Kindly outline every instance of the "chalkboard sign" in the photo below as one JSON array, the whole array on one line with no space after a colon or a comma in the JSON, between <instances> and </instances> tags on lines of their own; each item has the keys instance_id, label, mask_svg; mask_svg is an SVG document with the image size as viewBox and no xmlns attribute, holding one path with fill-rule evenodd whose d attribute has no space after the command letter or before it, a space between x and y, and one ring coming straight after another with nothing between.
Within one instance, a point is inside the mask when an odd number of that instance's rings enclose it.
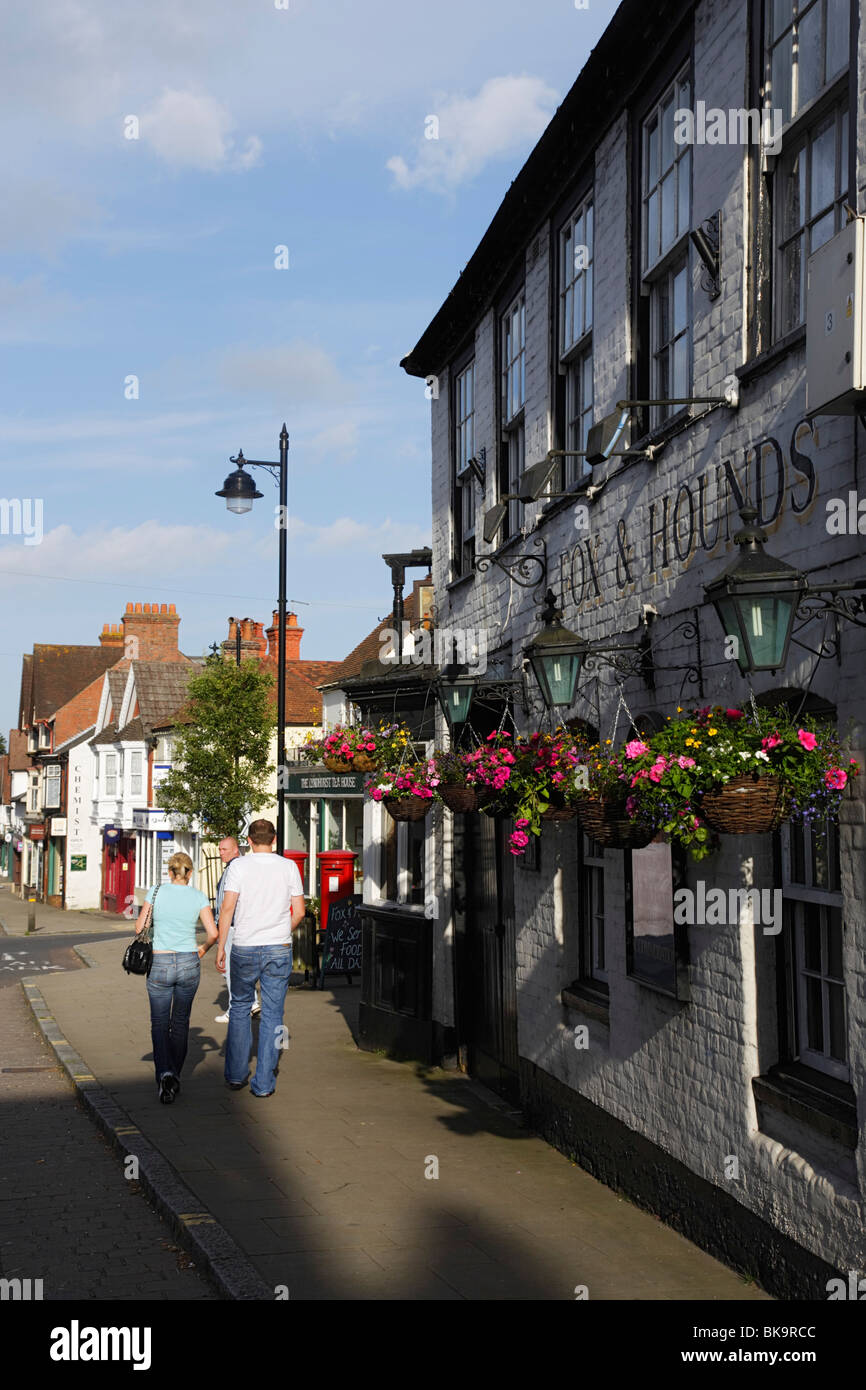
<instances>
[{"instance_id":1,"label":"chalkboard sign","mask_svg":"<svg viewBox=\"0 0 866 1390\"><path fill-rule=\"evenodd\" d=\"M322 939L322 962L320 974L320 987L323 987L324 974L360 972L362 943L361 922L358 912L361 901L360 895L352 895L329 903L327 926Z\"/></svg>"}]
</instances>

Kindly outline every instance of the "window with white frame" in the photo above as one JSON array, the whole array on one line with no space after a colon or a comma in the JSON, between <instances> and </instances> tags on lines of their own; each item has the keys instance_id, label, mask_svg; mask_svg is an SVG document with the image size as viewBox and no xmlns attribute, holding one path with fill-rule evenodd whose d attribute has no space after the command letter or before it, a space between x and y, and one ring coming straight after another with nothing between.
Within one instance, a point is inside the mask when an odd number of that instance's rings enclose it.
<instances>
[{"instance_id":1,"label":"window with white frame","mask_svg":"<svg viewBox=\"0 0 866 1390\"><path fill-rule=\"evenodd\" d=\"M141 796L143 792L143 752L132 750L129 757L130 767L129 775L131 796Z\"/></svg>"},{"instance_id":2,"label":"window with white frame","mask_svg":"<svg viewBox=\"0 0 866 1390\"><path fill-rule=\"evenodd\" d=\"M61 804L61 769L59 764L45 765L43 772L43 806L45 810L58 810Z\"/></svg>"},{"instance_id":3,"label":"window with white frame","mask_svg":"<svg viewBox=\"0 0 866 1390\"><path fill-rule=\"evenodd\" d=\"M104 781L106 797L116 797L118 793L118 764L119 758L117 753L105 753L104 758Z\"/></svg>"},{"instance_id":4,"label":"window with white frame","mask_svg":"<svg viewBox=\"0 0 866 1390\"><path fill-rule=\"evenodd\" d=\"M790 822L781 831L785 941L790 997L789 1044L793 1059L843 1081L850 1080L847 1018L843 964L843 905L840 876L838 830L835 822L805 824Z\"/></svg>"},{"instance_id":5,"label":"window with white frame","mask_svg":"<svg viewBox=\"0 0 866 1390\"><path fill-rule=\"evenodd\" d=\"M691 316L689 231L691 226L691 144L677 142L674 137L678 111L691 110L691 89L687 65L666 89L643 123L642 178L642 256L644 288L649 298L650 396L654 399L682 398L689 394L691 382ZM681 407L664 405L652 408L650 426L656 428Z\"/></svg>"},{"instance_id":6,"label":"window with white frame","mask_svg":"<svg viewBox=\"0 0 866 1390\"><path fill-rule=\"evenodd\" d=\"M29 773L29 779L27 805L27 809L29 813L34 813L40 811L40 774L38 770L34 770Z\"/></svg>"},{"instance_id":7,"label":"window with white frame","mask_svg":"<svg viewBox=\"0 0 866 1390\"><path fill-rule=\"evenodd\" d=\"M455 567L458 576L469 573L473 570L475 551L475 478L469 462L475 455L475 365L473 360L454 377L454 441L455 475L454 505L455 509Z\"/></svg>"},{"instance_id":8,"label":"window with white frame","mask_svg":"<svg viewBox=\"0 0 866 1390\"><path fill-rule=\"evenodd\" d=\"M570 451L583 452L593 413L593 361L592 357L594 217L592 199L585 199L562 227L559 239L559 324L558 329L561 417L559 433L566 455L552 485L554 491L562 490L589 473L585 459L568 455Z\"/></svg>"},{"instance_id":9,"label":"window with white frame","mask_svg":"<svg viewBox=\"0 0 866 1390\"><path fill-rule=\"evenodd\" d=\"M525 465L525 440L524 417L525 389L525 297L522 291L512 302L500 320L501 348L501 435L499 469L499 496L517 492ZM502 532L503 540L516 533L520 525L520 502L511 499Z\"/></svg>"},{"instance_id":10,"label":"window with white frame","mask_svg":"<svg viewBox=\"0 0 866 1390\"><path fill-rule=\"evenodd\" d=\"M414 822L397 822L383 812L382 843L381 890L384 901L406 906L424 907L425 899L427 839L427 823L424 819Z\"/></svg>"},{"instance_id":11,"label":"window with white frame","mask_svg":"<svg viewBox=\"0 0 866 1390\"><path fill-rule=\"evenodd\" d=\"M172 736L169 734L162 734L157 737L155 752L155 760L161 763L167 763L171 761L172 755Z\"/></svg>"},{"instance_id":12,"label":"window with white frame","mask_svg":"<svg viewBox=\"0 0 866 1390\"><path fill-rule=\"evenodd\" d=\"M51 749L51 727L47 724L40 724L38 727L38 745L40 751L45 751Z\"/></svg>"}]
</instances>

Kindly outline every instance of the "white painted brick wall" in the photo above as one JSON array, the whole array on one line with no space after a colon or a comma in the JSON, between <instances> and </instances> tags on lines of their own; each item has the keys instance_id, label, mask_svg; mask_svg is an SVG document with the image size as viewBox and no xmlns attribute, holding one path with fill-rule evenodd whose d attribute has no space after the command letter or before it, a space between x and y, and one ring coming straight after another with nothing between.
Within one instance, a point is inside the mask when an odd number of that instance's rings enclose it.
<instances>
[{"instance_id":1,"label":"white painted brick wall","mask_svg":"<svg viewBox=\"0 0 866 1390\"><path fill-rule=\"evenodd\" d=\"M626 977L622 853L606 854L605 899L610 991L610 1027L565 1009L559 993L576 975L578 903L576 832L568 826L545 829L541 874L517 869L519 1053L636 1130L785 1233L841 1269L866 1267L866 1150L862 1135L851 1180L760 1133L751 1081L777 1058L774 943L752 926L689 929L691 1002L679 1005ZM801 567L844 578L863 566L862 538L826 535L826 500L865 483L851 419L824 419L805 427L805 350L800 348L743 389L739 413L720 408L670 442L654 463L639 462L608 484L591 510L591 528L598 550L602 598L578 604L567 589L563 621L591 638L622 638L638 621L643 602L660 610L654 637L662 646L654 695L635 679L626 686L630 708L671 713L679 703L703 703L675 666L696 659L695 645L664 635L703 600L703 586L732 560L736 514L725 505L717 544L653 572L647 560L650 506L673 505L680 485L708 475L707 519L712 532L714 471L729 459L740 477L754 443L771 435L783 450L785 498L779 517L769 525L770 551ZM746 164L742 149L704 146L694 149L693 225L722 208L722 295L713 304L700 287L700 267L694 257L694 394L713 394L745 358ZM596 152L595 219L594 383L597 419L626 394L632 345L628 291L626 116L614 121ZM517 587L496 567L448 591L451 556L447 373L432 407L435 588L440 622L489 630L491 649L510 642L515 661L538 627L537 594ZM843 808L841 835L845 905L845 970L853 1087L862 1098L866 1086L866 815L861 792ZM696 96L723 108L745 106L746 6L736 0L704 0L695 17ZM539 256L527 269L527 464L536 461L551 444L548 316L552 310L547 224L538 224ZM841 730L852 724L852 751L863 750L866 634L846 625L842 634L843 664L821 661L793 648L784 684L806 687L836 704ZM495 500L495 324L491 309L476 326L476 447L487 447L488 485L478 507L478 551L483 510ZM743 861L754 857L756 882L771 883L770 837L726 837L720 855L690 869L693 878L727 887L740 885ZM708 701L739 706L748 692L735 664L725 661L715 613L703 607L700 621ZM577 537L568 511L543 526L553 587L560 588L560 557L573 551ZM574 712L590 718L598 700L603 737L610 729L616 700L608 677L584 685ZM815 501L797 516L791 503L806 493L790 452L794 435L818 474ZM435 972L436 1016L451 1022L450 955L442 945ZM634 582L617 590L617 524L623 520L634 557ZM437 831L436 874L441 883L439 935L450 930L445 866L451 845ZM860 158L866 143L866 51L860 44ZM555 871L560 870L565 939L555 933ZM587 1023L592 1046L579 1052L572 1043L575 1023ZM724 1159L731 1153L740 1157L741 1181L724 1178ZM754 678L756 692L782 683L767 675ZM817 644L818 627L805 640ZM615 473L614 460L600 474Z\"/></svg>"}]
</instances>

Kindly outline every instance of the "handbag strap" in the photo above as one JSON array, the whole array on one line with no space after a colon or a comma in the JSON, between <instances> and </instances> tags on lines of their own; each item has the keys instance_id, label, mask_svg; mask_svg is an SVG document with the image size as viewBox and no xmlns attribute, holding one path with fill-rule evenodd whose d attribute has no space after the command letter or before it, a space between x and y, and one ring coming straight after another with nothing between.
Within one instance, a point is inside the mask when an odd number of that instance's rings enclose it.
<instances>
[{"instance_id":1,"label":"handbag strap","mask_svg":"<svg viewBox=\"0 0 866 1390\"><path fill-rule=\"evenodd\" d=\"M139 939L147 943L152 940L154 925L154 909L159 890L162 884L158 884L156 888L153 898L148 904L150 911L146 924L142 930L138 935Z\"/></svg>"}]
</instances>

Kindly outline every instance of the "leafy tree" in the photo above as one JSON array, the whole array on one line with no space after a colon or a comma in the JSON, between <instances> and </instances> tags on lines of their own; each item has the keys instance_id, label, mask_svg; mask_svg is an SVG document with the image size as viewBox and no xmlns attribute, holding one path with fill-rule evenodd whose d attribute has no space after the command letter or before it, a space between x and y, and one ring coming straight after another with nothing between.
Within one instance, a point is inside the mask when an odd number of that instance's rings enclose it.
<instances>
[{"instance_id":1,"label":"leafy tree","mask_svg":"<svg viewBox=\"0 0 866 1390\"><path fill-rule=\"evenodd\" d=\"M0 756L1 756L7 753L7 746L5 737L0 733Z\"/></svg>"},{"instance_id":2,"label":"leafy tree","mask_svg":"<svg viewBox=\"0 0 866 1390\"><path fill-rule=\"evenodd\" d=\"M265 789L274 766L268 762L271 736L277 714L270 696L274 677L250 660L237 665L213 656L206 661L202 672L189 681L189 701L175 725L172 770L158 783L158 801L164 810L177 816L186 829L197 818L206 842L239 834L252 811L272 802Z\"/></svg>"}]
</instances>

